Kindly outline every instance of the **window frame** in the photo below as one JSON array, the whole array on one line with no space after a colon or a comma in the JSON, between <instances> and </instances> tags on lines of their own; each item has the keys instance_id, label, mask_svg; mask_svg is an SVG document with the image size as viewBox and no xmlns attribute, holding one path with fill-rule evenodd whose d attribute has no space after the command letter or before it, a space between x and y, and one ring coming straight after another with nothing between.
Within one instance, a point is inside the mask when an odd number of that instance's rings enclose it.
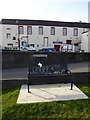
<instances>
[{"instance_id":1,"label":"window frame","mask_svg":"<svg viewBox=\"0 0 90 120\"><path fill-rule=\"evenodd\" d=\"M11 43L6 44L9 46L7 47L13 47L13 44Z\"/></svg>"},{"instance_id":2,"label":"window frame","mask_svg":"<svg viewBox=\"0 0 90 120\"><path fill-rule=\"evenodd\" d=\"M27 33L28 35L32 35L32 26L27 26ZM30 27L30 33L29 31L28 27L29 29Z\"/></svg>"},{"instance_id":3,"label":"window frame","mask_svg":"<svg viewBox=\"0 0 90 120\"><path fill-rule=\"evenodd\" d=\"M17 37L13 36L13 40L16 40L16 38Z\"/></svg>"},{"instance_id":4,"label":"window frame","mask_svg":"<svg viewBox=\"0 0 90 120\"><path fill-rule=\"evenodd\" d=\"M6 39L11 39L11 33L6 33Z\"/></svg>"},{"instance_id":5,"label":"window frame","mask_svg":"<svg viewBox=\"0 0 90 120\"><path fill-rule=\"evenodd\" d=\"M38 35L43 35L43 28L44 27L40 26L38 28Z\"/></svg>"},{"instance_id":6,"label":"window frame","mask_svg":"<svg viewBox=\"0 0 90 120\"><path fill-rule=\"evenodd\" d=\"M24 26L20 25L18 28L19 34L24 34ZM22 28L22 32L21 33L20 26Z\"/></svg>"},{"instance_id":7,"label":"window frame","mask_svg":"<svg viewBox=\"0 0 90 120\"><path fill-rule=\"evenodd\" d=\"M6 30L10 30L12 29L8 27L7 29L6 27Z\"/></svg>"},{"instance_id":8,"label":"window frame","mask_svg":"<svg viewBox=\"0 0 90 120\"><path fill-rule=\"evenodd\" d=\"M74 36L78 36L78 28L74 28L73 34Z\"/></svg>"},{"instance_id":9,"label":"window frame","mask_svg":"<svg viewBox=\"0 0 90 120\"><path fill-rule=\"evenodd\" d=\"M55 27L51 27L50 32L51 35L55 35ZM53 32L53 30L54 30L54 31Z\"/></svg>"},{"instance_id":10,"label":"window frame","mask_svg":"<svg viewBox=\"0 0 90 120\"><path fill-rule=\"evenodd\" d=\"M63 36L67 36L67 28L63 28L63 34L62 32Z\"/></svg>"}]
</instances>

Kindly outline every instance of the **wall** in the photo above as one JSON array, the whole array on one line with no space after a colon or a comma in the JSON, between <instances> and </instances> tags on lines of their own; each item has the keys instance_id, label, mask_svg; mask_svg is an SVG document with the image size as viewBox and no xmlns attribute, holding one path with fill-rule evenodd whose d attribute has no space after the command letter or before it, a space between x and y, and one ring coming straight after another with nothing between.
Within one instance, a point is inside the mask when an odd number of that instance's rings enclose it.
<instances>
[{"instance_id":1,"label":"wall","mask_svg":"<svg viewBox=\"0 0 90 120\"><path fill-rule=\"evenodd\" d=\"M35 46L36 50L41 49L43 47L45 47L43 44L44 37L48 37L48 47L53 47L54 45L53 46L53 41L55 41L58 37L59 39L59 40L65 43L66 43L67 38L68 39L71 39L72 41L72 43L76 43L81 41L81 37L83 29L84 28L78 28L78 34L79 32L78 36L73 36L73 29L75 28L71 27L68 27L68 28L66 27L64 28L67 28L67 36L63 36L62 34L63 30L62 31L63 27L55 27L55 35L50 35L50 31L51 27L49 26L43 26L43 35L38 35L38 27L40 26L32 26L32 35L28 35L28 38L23 38L22 40L28 41L29 44L35 44ZM2 28L2 40L3 46L7 46L8 47L7 43L8 44L11 44L9 43L13 44L14 48L16 46L18 46L18 39L20 39L21 41L22 36L27 36L27 25L23 25L24 29L24 34L20 34L18 37L18 25L4 25L3 23ZM6 35L7 33L11 33L11 39L6 39ZM16 36L16 40L12 40L13 35L15 38ZM7 28L10 28L10 30L7 30ZM39 48L36 46L39 45ZM53 25L52 27L54 27Z\"/></svg>"},{"instance_id":2,"label":"wall","mask_svg":"<svg viewBox=\"0 0 90 120\"><path fill-rule=\"evenodd\" d=\"M59 40L65 43L66 43L67 38L68 39L71 39L72 40L72 44L73 43L81 42L81 39L83 28L78 28L78 36L74 36L73 33L74 28L70 27L71 28L68 27L69 28L66 27L64 28L67 28L67 36L63 36L62 33L63 35L63 27L55 27L55 35L50 35L50 31L51 27L47 26L43 26L43 35L38 35L38 27L40 26L32 26L32 35L28 35L28 38L24 39L21 39L29 42L27 43L31 44L35 44L36 51L37 49L38 51L37 45L39 45L39 49L43 48L41 47L46 47L46 46L43 45L43 43L44 37L48 37L48 46L47 47L53 47L54 47L53 42L53 41L57 40L58 37L59 39ZM24 34L20 34L19 40L20 38L20 41L22 36L27 36L27 26L23 26L24 28ZM54 27L53 25L52 27Z\"/></svg>"},{"instance_id":3,"label":"wall","mask_svg":"<svg viewBox=\"0 0 90 120\"><path fill-rule=\"evenodd\" d=\"M39 62L39 61L43 63L44 64L48 65L49 64L57 64L62 60L67 61L65 62L70 63L81 62L88 61L89 54L87 53L67 53L63 52L65 53L61 52L33 52L27 51L29 52L19 51L2 51L2 68L5 69L13 68L28 67L30 65L34 64L35 62ZM42 59L39 57L33 57L33 55L38 55L36 54L43 55L47 55L47 57L46 58L42 58Z\"/></svg>"},{"instance_id":4,"label":"wall","mask_svg":"<svg viewBox=\"0 0 90 120\"><path fill-rule=\"evenodd\" d=\"M90 52L90 46L89 48L90 44L90 30L87 32L82 34L82 39L81 50L84 50L86 52Z\"/></svg>"},{"instance_id":5,"label":"wall","mask_svg":"<svg viewBox=\"0 0 90 120\"><path fill-rule=\"evenodd\" d=\"M18 46L18 26L16 25L2 25L2 46L4 47L8 47L8 44L13 44L14 48L16 46ZM11 35L11 39L7 39L6 36L7 33L10 33ZM16 37L16 40L13 40L13 37Z\"/></svg>"},{"instance_id":6,"label":"wall","mask_svg":"<svg viewBox=\"0 0 90 120\"><path fill-rule=\"evenodd\" d=\"M88 52L88 32L85 33L84 34L83 32L82 37L81 50L85 50L83 51Z\"/></svg>"}]
</instances>

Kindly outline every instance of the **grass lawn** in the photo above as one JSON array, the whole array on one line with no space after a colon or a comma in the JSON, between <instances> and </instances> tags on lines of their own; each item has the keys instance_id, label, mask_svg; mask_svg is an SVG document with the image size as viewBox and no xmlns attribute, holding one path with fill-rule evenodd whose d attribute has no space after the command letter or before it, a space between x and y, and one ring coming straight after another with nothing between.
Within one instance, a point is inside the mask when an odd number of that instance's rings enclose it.
<instances>
[{"instance_id":1,"label":"grass lawn","mask_svg":"<svg viewBox=\"0 0 90 120\"><path fill-rule=\"evenodd\" d=\"M64 119L73 118L71 119L76 118L80 120L81 119L85 120L86 118L89 119L90 117L90 108L89 110L90 106L89 103L90 99L82 100L77 100L63 101L55 102L41 103L25 104L16 104L16 103L18 96L20 88L18 87L16 88L15 88L7 90L2 91L2 120L30 120L31 117L33 120L37 120L35 119L39 118L39 120L42 118L54 118L52 119L57 120ZM78 87L89 97L90 97L90 92L89 94L90 88L90 84L88 85L87 83L83 83L81 84L77 84Z\"/></svg>"}]
</instances>

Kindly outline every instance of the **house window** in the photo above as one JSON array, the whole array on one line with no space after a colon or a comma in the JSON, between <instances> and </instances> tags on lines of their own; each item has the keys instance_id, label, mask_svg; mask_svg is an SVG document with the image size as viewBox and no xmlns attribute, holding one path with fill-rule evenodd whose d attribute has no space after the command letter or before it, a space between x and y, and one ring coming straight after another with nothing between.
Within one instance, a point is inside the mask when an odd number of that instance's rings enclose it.
<instances>
[{"instance_id":1,"label":"house window","mask_svg":"<svg viewBox=\"0 0 90 120\"><path fill-rule=\"evenodd\" d=\"M63 36L67 36L67 28L63 28Z\"/></svg>"},{"instance_id":2,"label":"house window","mask_svg":"<svg viewBox=\"0 0 90 120\"><path fill-rule=\"evenodd\" d=\"M6 36L7 39L11 39L11 34L9 33L7 33Z\"/></svg>"},{"instance_id":3,"label":"house window","mask_svg":"<svg viewBox=\"0 0 90 120\"><path fill-rule=\"evenodd\" d=\"M27 33L28 35L32 35L32 26L27 26Z\"/></svg>"},{"instance_id":4,"label":"house window","mask_svg":"<svg viewBox=\"0 0 90 120\"><path fill-rule=\"evenodd\" d=\"M23 26L19 26L19 34L24 34L24 27Z\"/></svg>"},{"instance_id":5,"label":"house window","mask_svg":"<svg viewBox=\"0 0 90 120\"><path fill-rule=\"evenodd\" d=\"M10 30L10 28L7 28L7 30Z\"/></svg>"},{"instance_id":6,"label":"house window","mask_svg":"<svg viewBox=\"0 0 90 120\"><path fill-rule=\"evenodd\" d=\"M78 29L76 28L74 28L74 36L78 36Z\"/></svg>"},{"instance_id":7,"label":"house window","mask_svg":"<svg viewBox=\"0 0 90 120\"><path fill-rule=\"evenodd\" d=\"M55 27L51 27L51 35L55 35Z\"/></svg>"},{"instance_id":8,"label":"house window","mask_svg":"<svg viewBox=\"0 0 90 120\"><path fill-rule=\"evenodd\" d=\"M8 44L7 43L8 47L13 47L13 44Z\"/></svg>"},{"instance_id":9,"label":"house window","mask_svg":"<svg viewBox=\"0 0 90 120\"><path fill-rule=\"evenodd\" d=\"M16 40L16 37L13 37L13 40Z\"/></svg>"},{"instance_id":10,"label":"house window","mask_svg":"<svg viewBox=\"0 0 90 120\"><path fill-rule=\"evenodd\" d=\"M39 35L43 35L43 27L39 27L38 29L38 33Z\"/></svg>"}]
</instances>

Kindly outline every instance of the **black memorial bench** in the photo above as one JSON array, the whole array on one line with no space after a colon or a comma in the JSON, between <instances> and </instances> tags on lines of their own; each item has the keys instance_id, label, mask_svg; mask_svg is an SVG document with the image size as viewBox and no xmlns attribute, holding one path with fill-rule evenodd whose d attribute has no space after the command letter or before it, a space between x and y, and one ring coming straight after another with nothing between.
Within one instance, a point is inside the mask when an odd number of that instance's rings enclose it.
<instances>
[{"instance_id":1,"label":"black memorial bench","mask_svg":"<svg viewBox=\"0 0 90 120\"><path fill-rule=\"evenodd\" d=\"M33 65L35 66L30 66L28 70L28 92L30 92L29 89L29 85L33 85L44 84L49 84L62 83L66 83L64 84L69 83L71 83L71 87L70 90L74 89L73 88L73 85L72 74L70 70L68 70L68 67L66 62L60 62L60 64L54 65L49 65L41 66L41 67L37 65L38 66Z\"/></svg>"}]
</instances>

